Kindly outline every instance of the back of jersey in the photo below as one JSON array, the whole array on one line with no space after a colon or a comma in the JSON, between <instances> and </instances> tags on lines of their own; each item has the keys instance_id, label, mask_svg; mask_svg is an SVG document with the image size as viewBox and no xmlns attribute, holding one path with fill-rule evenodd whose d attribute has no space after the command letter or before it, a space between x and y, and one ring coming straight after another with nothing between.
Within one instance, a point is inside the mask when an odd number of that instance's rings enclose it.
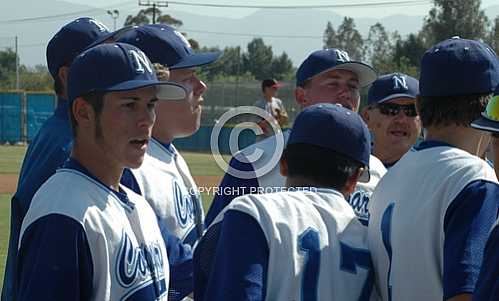
<instances>
[{"instance_id":1,"label":"back of jersey","mask_svg":"<svg viewBox=\"0 0 499 301\"><path fill-rule=\"evenodd\" d=\"M372 300L374 274L371 268L371 259L367 247L367 230L358 220L353 210L338 191L326 189L318 189L314 191L303 191L283 192L259 195L247 195L236 199L228 206L227 210L238 210L250 215L257 220L265 235L269 249L269 255L266 290L266 300Z\"/></svg>"}]
</instances>

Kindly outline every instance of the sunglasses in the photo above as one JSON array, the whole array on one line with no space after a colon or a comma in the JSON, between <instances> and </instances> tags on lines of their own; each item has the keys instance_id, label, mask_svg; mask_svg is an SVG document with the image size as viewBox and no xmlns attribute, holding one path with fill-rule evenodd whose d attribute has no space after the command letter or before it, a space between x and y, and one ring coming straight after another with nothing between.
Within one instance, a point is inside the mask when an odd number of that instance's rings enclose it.
<instances>
[{"instance_id":1,"label":"sunglasses","mask_svg":"<svg viewBox=\"0 0 499 301\"><path fill-rule=\"evenodd\" d=\"M485 118L495 121L499 121L499 95L496 95L489 101L485 110L482 114Z\"/></svg>"},{"instance_id":2,"label":"sunglasses","mask_svg":"<svg viewBox=\"0 0 499 301\"><path fill-rule=\"evenodd\" d=\"M379 104L374 107L378 109L379 109L380 113L384 115L390 116L394 116L398 115L401 110L402 110L407 117L415 117L417 116L417 112L414 104L404 105L389 103L387 104Z\"/></svg>"}]
</instances>

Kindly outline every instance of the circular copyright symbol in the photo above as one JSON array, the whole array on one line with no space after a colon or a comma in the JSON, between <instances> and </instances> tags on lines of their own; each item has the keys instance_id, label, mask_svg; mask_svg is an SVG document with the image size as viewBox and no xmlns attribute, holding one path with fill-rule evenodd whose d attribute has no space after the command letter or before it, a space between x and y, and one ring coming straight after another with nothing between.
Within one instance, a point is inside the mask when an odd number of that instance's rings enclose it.
<instances>
[{"instance_id":1,"label":"circular copyright symbol","mask_svg":"<svg viewBox=\"0 0 499 301\"><path fill-rule=\"evenodd\" d=\"M266 111L258 107L248 106L240 106L232 109L224 113L213 128L210 139L210 145L213 156L218 166L226 172L235 177L243 179L250 179L262 176L271 171L278 163L281 157L284 147L284 138L278 123L273 121L273 117ZM252 164L254 169L251 171L239 170L230 166L223 158L219 149L219 138L223 127L230 119L242 115L256 117L267 120L271 127L275 136L275 147L273 150L260 148L258 144L253 145L253 152L244 154L243 162ZM242 159L235 154L239 151L238 142L238 138L242 131L249 129L257 135L264 133L256 122L243 122L238 124L232 129L229 139L229 147L231 155L237 160ZM270 150L273 153L270 155Z\"/></svg>"}]
</instances>

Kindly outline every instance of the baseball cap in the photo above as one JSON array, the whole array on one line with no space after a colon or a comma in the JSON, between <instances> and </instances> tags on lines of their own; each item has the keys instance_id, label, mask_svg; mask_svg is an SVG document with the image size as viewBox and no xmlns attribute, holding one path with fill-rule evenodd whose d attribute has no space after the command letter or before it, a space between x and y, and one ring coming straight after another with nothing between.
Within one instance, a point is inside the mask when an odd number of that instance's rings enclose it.
<instances>
[{"instance_id":1,"label":"baseball cap","mask_svg":"<svg viewBox=\"0 0 499 301\"><path fill-rule=\"evenodd\" d=\"M297 71L296 76L296 86L302 87L308 79L327 71L338 69L351 71L358 76L360 86L365 87L377 79L377 73L374 68L364 63L350 60L348 53L346 51L334 48L318 50L310 54L300 66Z\"/></svg>"},{"instance_id":2,"label":"baseball cap","mask_svg":"<svg viewBox=\"0 0 499 301\"><path fill-rule=\"evenodd\" d=\"M479 94L492 93L499 83L499 61L494 51L487 44L474 40L462 39L456 36L450 39L445 40L435 45L425 52L421 60L420 83L420 96L445 96Z\"/></svg>"},{"instance_id":3,"label":"baseball cap","mask_svg":"<svg viewBox=\"0 0 499 301\"><path fill-rule=\"evenodd\" d=\"M499 84L495 91L494 95L488 103L486 108L484 112L482 112L481 117L475 120L471 123L471 127L478 129L496 133L499 133Z\"/></svg>"},{"instance_id":4,"label":"baseball cap","mask_svg":"<svg viewBox=\"0 0 499 301\"><path fill-rule=\"evenodd\" d=\"M179 32L172 27L164 24L149 24L134 28L123 35L117 42L127 43L138 47L147 54L151 62L168 66L170 70L195 67L205 65L213 62L219 58L222 52L213 52L195 53L186 38Z\"/></svg>"},{"instance_id":5,"label":"baseball cap","mask_svg":"<svg viewBox=\"0 0 499 301\"><path fill-rule=\"evenodd\" d=\"M416 79L408 75L400 73L392 73L390 74L382 75L373 83L368 92L368 103L369 105L386 102L398 98L408 98L415 99L419 92L419 81Z\"/></svg>"},{"instance_id":6,"label":"baseball cap","mask_svg":"<svg viewBox=\"0 0 499 301\"><path fill-rule=\"evenodd\" d=\"M153 86L157 86L157 95L158 99L176 100L185 98L187 93L184 87L175 83L157 80L155 72L151 63L143 52L134 46L122 43L109 43L96 46L85 51L76 57L70 68L69 74L68 87L69 102L71 103L78 97L86 94L90 92L102 92L123 91L132 90L144 87Z\"/></svg>"},{"instance_id":7,"label":"baseball cap","mask_svg":"<svg viewBox=\"0 0 499 301\"><path fill-rule=\"evenodd\" d=\"M266 87L270 87L279 88L283 86L283 85L274 79L265 79L264 81L263 79L261 86L262 86L262 90L266 88Z\"/></svg>"},{"instance_id":8,"label":"baseball cap","mask_svg":"<svg viewBox=\"0 0 499 301\"><path fill-rule=\"evenodd\" d=\"M335 104L320 103L305 108L296 118L288 141L288 145L300 143L309 144L329 149L354 160L365 166L365 170L358 181L362 182L368 182L370 178L369 167L369 162L371 149L370 142L370 135L367 127L361 117L357 113Z\"/></svg>"},{"instance_id":9,"label":"baseball cap","mask_svg":"<svg viewBox=\"0 0 499 301\"><path fill-rule=\"evenodd\" d=\"M52 38L47 45L46 54L48 69L53 78L56 78L60 67L71 63L76 56L90 46L98 44L113 38L117 35L122 34L123 29L111 33L104 24L92 18L86 17L81 17L63 26Z\"/></svg>"}]
</instances>

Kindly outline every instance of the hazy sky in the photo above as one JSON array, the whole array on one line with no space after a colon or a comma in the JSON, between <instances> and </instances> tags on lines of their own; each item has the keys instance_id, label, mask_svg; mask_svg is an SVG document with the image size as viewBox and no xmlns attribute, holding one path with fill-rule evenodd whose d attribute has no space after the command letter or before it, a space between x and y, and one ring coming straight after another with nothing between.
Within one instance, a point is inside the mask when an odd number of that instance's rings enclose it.
<instances>
[{"instance_id":1,"label":"hazy sky","mask_svg":"<svg viewBox=\"0 0 499 301\"><path fill-rule=\"evenodd\" d=\"M393 7L385 7L387 6L369 8L359 7L352 8L330 9L341 15L347 15L353 17L382 17L395 14L418 15L425 15L433 5L431 0L426 1L422 0L417 4L406 5ZM381 3L389 1L400 1L398 0L342 0L338 1L324 0L222 0L181 0L177 2L238 5L290 6L309 5L325 5L340 4L363 3ZM236 8L216 8L193 6L188 6L176 4L170 4L171 10L178 10L203 15L220 16L236 18L241 18L254 12L256 9ZM134 1L118 0L100 0L97 5L95 0L66 0L64 1L99 7L111 7L119 9L133 10L134 8L138 8L138 0ZM493 5L499 4L499 0L482 0L482 8Z\"/></svg>"}]
</instances>

